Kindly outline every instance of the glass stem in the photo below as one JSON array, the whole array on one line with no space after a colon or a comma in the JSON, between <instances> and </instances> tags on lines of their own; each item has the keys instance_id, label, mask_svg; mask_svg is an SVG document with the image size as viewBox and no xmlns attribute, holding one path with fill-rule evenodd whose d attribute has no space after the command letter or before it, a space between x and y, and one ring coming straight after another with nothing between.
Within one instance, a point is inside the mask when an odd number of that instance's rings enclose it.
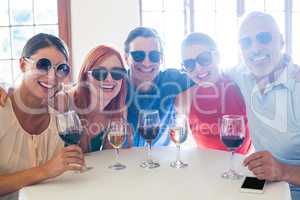
<instances>
[{"instance_id":1,"label":"glass stem","mask_svg":"<svg viewBox=\"0 0 300 200\"><path fill-rule=\"evenodd\" d=\"M234 154L234 150L231 150L230 163L230 169L228 170L233 171L234 171L233 162Z\"/></svg>"},{"instance_id":2,"label":"glass stem","mask_svg":"<svg viewBox=\"0 0 300 200\"><path fill-rule=\"evenodd\" d=\"M176 158L177 162L180 162L180 145L176 145L177 149L177 160Z\"/></svg>"},{"instance_id":3,"label":"glass stem","mask_svg":"<svg viewBox=\"0 0 300 200\"><path fill-rule=\"evenodd\" d=\"M147 154L147 161L150 162L151 162L152 158L151 160L151 142L146 142L148 143Z\"/></svg>"},{"instance_id":4,"label":"glass stem","mask_svg":"<svg viewBox=\"0 0 300 200\"><path fill-rule=\"evenodd\" d=\"M116 148L116 152L115 150L116 154L116 162L118 165L119 161L119 148Z\"/></svg>"}]
</instances>

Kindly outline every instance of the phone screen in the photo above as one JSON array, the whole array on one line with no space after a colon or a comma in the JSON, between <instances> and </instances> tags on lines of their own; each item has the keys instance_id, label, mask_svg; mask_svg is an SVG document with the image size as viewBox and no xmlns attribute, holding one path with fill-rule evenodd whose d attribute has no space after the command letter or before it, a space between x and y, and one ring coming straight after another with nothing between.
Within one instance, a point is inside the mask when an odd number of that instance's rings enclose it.
<instances>
[{"instance_id":1,"label":"phone screen","mask_svg":"<svg viewBox=\"0 0 300 200\"><path fill-rule=\"evenodd\" d=\"M263 190L263 188L265 184L266 181L264 180L260 180L255 177L246 177L241 187L241 188L250 189L259 190Z\"/></svg>"}]
</instances>

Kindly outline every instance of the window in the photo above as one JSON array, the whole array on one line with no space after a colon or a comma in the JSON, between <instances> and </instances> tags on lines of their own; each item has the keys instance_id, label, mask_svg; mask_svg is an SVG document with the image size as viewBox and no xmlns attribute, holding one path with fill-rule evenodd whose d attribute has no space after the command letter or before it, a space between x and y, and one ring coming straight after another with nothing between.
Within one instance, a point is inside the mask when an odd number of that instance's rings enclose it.
<instances>
[{"instance_id":1,"label":"window","mask_svg":"<svg viewBox=\"0 0 300 200\"><path fill-rule=\"evenodd\" d=\"M60 25L58 18L65 22L68 21L65 15L59 14L58 9L61 7L67 14L68 8L68 0L49 0L45 1L37 0L0 0L1 5L0 10L0 82L5 82L13 85L21 80L21 74L19 68L19 60L23 46L25 45L26 41L34 35L41 32L53 34L57 36L62 36L59 33L61 29L67 30L66 22L64 26ZM66 41L67 45L71 41Z\"/></svg>"},{"instance_id":2,"label":"window","mask_svg":"<svg viewBox=\"0 0 300 200\"><path fill-rule=\"evenodd\" d=\"M292 53L295 63L300 64L300 26L299 28L300 20L300 2L299 0L295 0L293 1L292 18Z\"/></svg>"},{"instance_id":3,"label":"window","mask_svg":"<svg viewBox=\"0 0 300 200\"><path fill-rule=\"evenodd\" d=\"M182 0L143 0L141 4L142 8L141 7L142 13L142 24L148 27L155 28L158 32L162 39L164 44L165 65L169 67L176 67L180 61L180 53L179 46L184 36L184 5Z\"/></svg>"},{"instance_id":4,"label":"window","mask_svg":"<svg viewBox=\"0 0 300 200\"><path fill-rule=\"evenodd\" d=\"M295 25L300 23L300 1L296 0L225 0L154 0L140 0L141 8L141 25L146 26L153 27L157 29L165 42L165 63L167 67L180 66L180 44L185 34L189 32L196 31L207 33L216 41L221 53L221 67L231 67L236 65L239 61L238 30L241 19L246 13L254 11L261 11L269 13L275 18L286 41L286 49L288 53L293 52L294 60L300 62L299 56L298 61L296 55L300 50L300 40L298 36L300 35L300 29ZM292 23L290 27L288 21L289 9L286 5L293 2L292 17ZM172 7L167 5L172 3ZM287 31L291 29L293 31Z\"/></svg>"}]
</instances>

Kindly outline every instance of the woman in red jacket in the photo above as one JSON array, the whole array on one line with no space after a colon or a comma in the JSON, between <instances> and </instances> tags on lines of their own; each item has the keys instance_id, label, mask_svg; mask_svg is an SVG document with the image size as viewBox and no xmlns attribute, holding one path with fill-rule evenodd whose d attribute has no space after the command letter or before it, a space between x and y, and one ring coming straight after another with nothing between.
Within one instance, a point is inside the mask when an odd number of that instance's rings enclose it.
<instances>
[{"instance_id":1,"label":"woman in red jacket","mask_svg":"<svg viewBox=\"0 0 300 200\"><path fill-rule=\"evenodd\" d=\"M242 95L238 87L234 82L223 75L220 74L218 65L219 61L219 53L216 44L208 35L201 33L191 33L182 41L182 65L183 69L196 84L192 87L177 96L176 102L177 110L182 113L183 111L188 117L191 131L198 147L202 148L222 150L226 151L228 150L220 140L220 123L223 115L233 114L236 115L243 115L246 120L246 135L244 143L235 151L242 154L247 154L251 147L251 142L249 134L249 130L247 125L246 110Z\"/></svg>"}]
</instances>

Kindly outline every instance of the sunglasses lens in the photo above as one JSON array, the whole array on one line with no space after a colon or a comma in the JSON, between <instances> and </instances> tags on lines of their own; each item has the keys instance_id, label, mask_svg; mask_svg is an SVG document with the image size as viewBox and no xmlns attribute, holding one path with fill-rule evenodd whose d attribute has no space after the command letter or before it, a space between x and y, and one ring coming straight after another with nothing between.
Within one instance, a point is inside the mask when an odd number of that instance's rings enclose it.
<instances>
[{"instance_id":1,"label":"sunglasses lens","mask_svg":"<svg viewBox=\"0 0 300 200\"><path fill-rule=\"evenodd\" d=\"M269 44L272 40L272 36L270 32L261 32L256 35L256 39L259 43L264 44Z\"/></svg>"},{"instance_id":2,"label":"sunglasses lens","mask_svg":"<svg viewBox=\"0 0 300 200\"><path fill-rule=\"evenodd\" d=\"M161 59L161 53L158 51L150 51L149 54L149 60L154 63L156 63L160 61Z\"/></svg>"},{"instance_id":3,"label":"sunglasses lens","mask_svg":"<svg viewBox=\"0 0 300 200\"><path fill-rule=\"evenodd\" d=\"M251 38L247 37L241 39L240 38L239 43L242 49L246 49L250 48L252 43Z\"/></svg>"},{"instance_id":4,"label":"sunglasses lens","mask_svg":"<svg viewBox=\"0 0 300 200\"><path fill-rule=\"evenodd\" d=\"M196 63L194 59L188 59L183 61L183 66L185 70L189 72L194 70L196 66Z\"/></svg>"},{"instance_id":5,"label":"sunglasses lens","mask_svg":"<svg viewBox=\"0 0 300 200\"><path fill-rule=\"evenodd\" d=\"M202 66L210 66L208 65L212 64L212 53L210 52L206 52L199 54L197 57L197 62Z\"/></svg>"},{"instance_id":6,"label":"sunglasses lens","mask_svg":"<svg viewBox=\"0 0 300 200\"><path fill-rule=\"evenodd\" d=\"M92 73L93 78L99 81L101 81L105 80L108 74L108 71L105 69L94 69L93 68Z\"/></svg>"},{"instance_id":7,"label":"sunglasses lens","mask_svg":"<svg viewBox=\"0 0 300 200\"><path fill-rule=\"evenodd\" d=\"M70 67L66 64L62 64L57 67L57 72L56 72L59 77L64 77L68 76L68 75L70 72Z\"/></svg>"},{"instance_id":8,"label":"sunglasses lens","mask_svg":"<svg viewBox=\"0 0 300 200\"><path fill-rule=\"evenodd\" d=\"M145 58L145 52L143 51L134 51L130 52L130 53L132 57L135 62L142 62Z\"/></svg>"},{"instance_id":9,"label":"sunglasses lens","mask_svg":"<svg viewBox=\"0 0 300 200\"><path fill-rule=\"evenodd\" d=\"M126 72L123 68L119 67L115 68L113 68L111 72L111 75L114 80L121 80L124 76L125 78Z\"/></svg>"},{"instance_id":10,"label":"sunglasses lens","mask_svg":"<svg viewBox=\"0 0 300 200\"><path fill-rule=\"evenodd\" d=\"M36 64L37 69L45 72L48 72L52 65L50 60L46 58L41 58L43 59L38 60Z\"/></svg>"}]
</instances>

